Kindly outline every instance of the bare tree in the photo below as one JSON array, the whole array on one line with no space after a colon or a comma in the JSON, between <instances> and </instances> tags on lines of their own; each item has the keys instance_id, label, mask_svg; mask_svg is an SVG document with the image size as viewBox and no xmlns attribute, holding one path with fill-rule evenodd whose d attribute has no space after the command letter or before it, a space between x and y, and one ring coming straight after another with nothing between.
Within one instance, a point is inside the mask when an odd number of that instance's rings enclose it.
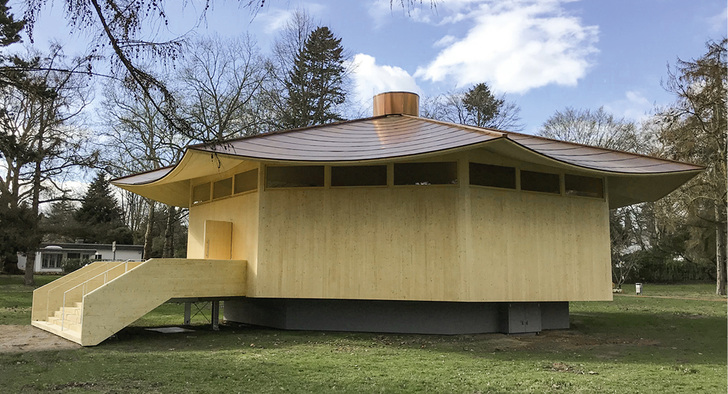
<instances>
[{"instance_id":1,"label":"bare tree","mask_svg":"<svg viewBox=\"0 0 728 394\"><path fill-rule=\"evenodd\" d=\"M576 109L568 107L563 111L558 111L547 120L538 132L541 136L611 149L637 153L646 153L647 147L644 143L646 137L639 132L635 124L622 118L618 119L601 108L595 111L587 109Z\"/></svg>"},{"instance_id":2,"label":"bare tree","mask_svg":"<svg viewBox=\"0 0 728 394\"><path fill-rule=\"evenodd\" d=\"M447 93L436 97L425 99L422 108L422 116L454 123L512 131L521 131L524 127L519 117L520 108L513 102L507 100L505 94L496 97L485 83L479 83L465 91Z\"/></svg>"},{"instance_id":3,"label":"bare tree","mask_svg":"<svg viewBox=\"0 0 728 394\"><path fill-rule=\"evenodd\" d=\"M189 140L168 127L157 107L145 96L109 83L105 89L103 119L107 126L104 134L107 146L105 164L116 175L125 175L129 173L158 169L176 163L180 158ZM146 228L144 234L144 258L149 258L152 246L152 228L155 217L155 201L148 199L140 199L125 191L122 206L125 220L132 229L138 231L141 222L146 218ZM168 218L176 218L176 208L167 207ZM146 216L142 216L141 204L146 204Z\"/></svg>"},{"instance_id":4,"label":"bare tree","mask_svg":"<svg viewBox=\"0 0 728 394\"><path fill-rule=\"evenodd\" d=\"M74 166L92 164L96 158L96 152L83 149L87 136L72 124L87 104L90 92L87 79L82 75L71 72L59 72L55 69L75 70L84 63L79 59L67 65L61 47L54 45L50 54L41 56L38 52L31 52L29 64L36 64L45 71L29 78L35 86L43 89L22 89L15 85L8 85L0 89L1 124L4 143L0 144L1 154L5 162L5 176L0 178L0 194L7 196L11 209L25 203L30 206L34 221L27 224L37 230L41 204L56 201L68 192L57 180L57 176ZM33 269L35 261L35 251L41 239L39 234L26 247L27 257L25 282L29 285L33 284Z\"/></svg>"},{"instance_id":5,"label":"bare tree","mask_svg":"<svg viewBox=\"0 0 728 394\"><path fill-rule=\"evenodd\" d=\"M282 83L293 68L297 54L304 50L307 39L312 31L316 28L319 23L304 9L296 9L274 42L273 47L273 53L271 61L274 65L275 75L277 80Z\"/></svg>"},{"instance_id":6,"label":"bare tree","mask_svg":"<svg viewBox=\"0 0 728 394\"><path fill-rule=\"evenodd\" d=\"M107 57L110 61L112 77L126 82L128 88L135 89L150 102L161 115L170 127L182 132L189 132L189 126L176 112L175 98L164 82L142 65L147 64L163 65L178 58L184 42L184 37L174 37L168 40L156 41L144 35L145 31L156 31L155 24L166 26L169 22L165 8L166 2L155 0L90 0L86 1L72 0L65 0L66 19L72 32L85 32L96 38L94 48L90 54L94 57ZM32 42L34 27L43 8L49 4L50 0L27 0L24 17L27 30ZM199 6L199 21L203 20L211 4L211 0L201 0ZM92 63L88 63L87 72L91 74Z\"/></svg>"},{"instance_id":7,"label":"bare tree","mask_svg":"<svg viewBox=\"0 0 728 394\"><path fill-rule=\"evenodd\" d=\"M249 36L244 36L239 39L230 39L210 38L197 41L190 55L184 59L177 81L182 98L180 111L194 132L194 139L201 142L219 141L247 135L257 134L264 126L266 114L260 102L260 96L264 85L270 77L269 69L259 54L256 45Z\"/></svg>"}]
</instances>

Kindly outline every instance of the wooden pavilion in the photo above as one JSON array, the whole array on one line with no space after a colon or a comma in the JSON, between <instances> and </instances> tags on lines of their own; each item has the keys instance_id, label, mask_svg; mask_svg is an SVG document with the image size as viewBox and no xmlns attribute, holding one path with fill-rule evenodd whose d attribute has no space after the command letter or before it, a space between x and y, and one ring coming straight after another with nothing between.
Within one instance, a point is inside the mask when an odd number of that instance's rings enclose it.
<instances>
[{"instance_id":1,"label":"wooden pavilion","mask_svg":"<svg viewBox=\"0 0 728 394\"><path fill-rule=\"evenodd\" d=\"M97 336L92 325L85 344L94 344L153 308L148 305L171 298L203 294L207 297L225 297L224 318L229 321L288 329L429 333L535 332L545 329L569 328L568 302L612 300L609 225L609 209L661 198L703 170L699 166L510 132L448 123L418 117L418 95L395 91L374 97L374 117L247 137L216 144L190 146L178 165L114 180L119 187L166 204L189 208L188 259L156 261L164 266L126 281L113 296L125 297L127 306L103 304L107 307L135 309ZM136 282L161 293L143 307L133 308ZM93 291L84 293L77 303L79 317L92 305ZM150 260L97 287L106 287L155 262ZM51 312L38 312L38 326L46 324ZM84 322L77 331L86 332Z\"/></svg>"}]
</instances>

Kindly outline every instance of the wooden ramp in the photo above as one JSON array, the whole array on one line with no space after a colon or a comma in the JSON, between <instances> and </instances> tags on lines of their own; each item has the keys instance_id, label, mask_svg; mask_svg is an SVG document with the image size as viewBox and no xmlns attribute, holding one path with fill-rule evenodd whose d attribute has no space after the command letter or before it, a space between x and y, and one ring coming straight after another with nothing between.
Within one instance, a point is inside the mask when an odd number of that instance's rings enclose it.
<instances>
[{"instance_id":1,"label":"wooden ramp","mask_svg":"<svg viewBox=\"0 0 728 394\"><path fill-rule=\"evenodd\" d=\"M85 346L95 346L163 303L173 298L231 297L245 295L245 282L246 262L241 260L152 259L145 262L99 262L93 263L35 290L33 294L32 325Z\"/></svg>"}]
</instances>

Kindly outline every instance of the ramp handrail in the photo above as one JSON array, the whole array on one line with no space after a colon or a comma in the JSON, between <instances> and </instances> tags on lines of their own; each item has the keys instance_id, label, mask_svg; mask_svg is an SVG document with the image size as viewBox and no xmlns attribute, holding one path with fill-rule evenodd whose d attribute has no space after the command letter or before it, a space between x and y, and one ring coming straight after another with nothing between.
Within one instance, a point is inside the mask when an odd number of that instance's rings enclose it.
<instances>
[{"instance_id":1,"label":"ramp handrail","mask_svg":"<svg viewBox=\"0 0 728 394\"><path fill-rule=\"evenodd\" d=\"M128 272L128 263L132 261L131 259L125 260L127 261L120 262L112 267L107 269L103 272L93 277L88 279L81 283L67 290L63 294L63 298L61 312L61 331L65 330L64 329L65 317L66 297L67 293L79 287L83 286L81 297L82 301L86 293L87 287L87 283L103 275L104 279L102 286L106 284L108 279L108 274L110 271L119 267L123 264L124 266L124 273ZM81 324L83 321L83 316L81 313Z\"/></svg>"}]
</instances>

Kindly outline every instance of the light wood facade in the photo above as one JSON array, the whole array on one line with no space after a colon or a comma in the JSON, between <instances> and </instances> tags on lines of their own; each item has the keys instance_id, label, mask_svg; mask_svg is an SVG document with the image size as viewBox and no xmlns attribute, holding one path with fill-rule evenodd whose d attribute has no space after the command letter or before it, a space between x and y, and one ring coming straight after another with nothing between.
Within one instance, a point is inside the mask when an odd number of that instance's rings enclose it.
<instances>
[{"instance_id":1,"label":"light wood facade","mask_svg":"<svg viewBox=\"0 0 728 394\"><path fill-rule=\"evenodd\" d=\"M332 166L323 165L324 183L319 187L266 187L267 164L259 163L258 190L191 205L188 258L204 258L204 236L206 220L232 222L232 258L247 260L247 297L481 302L611 300L608 210L607 197L578 197L564 195L564 169L516 161L482 149L434 157L421 161L456 163L458 183L443 185L394 185L396 162L382 163L388 172L387 185L339 187L331 185ZM552 194L468 184L470 162L508 166L521 170L559 174L560 193ZM192 186L211 183L217 178L202 177L191 181ZM222 176L233 177L233 171Z\"/></svg>"}]
</instances>

